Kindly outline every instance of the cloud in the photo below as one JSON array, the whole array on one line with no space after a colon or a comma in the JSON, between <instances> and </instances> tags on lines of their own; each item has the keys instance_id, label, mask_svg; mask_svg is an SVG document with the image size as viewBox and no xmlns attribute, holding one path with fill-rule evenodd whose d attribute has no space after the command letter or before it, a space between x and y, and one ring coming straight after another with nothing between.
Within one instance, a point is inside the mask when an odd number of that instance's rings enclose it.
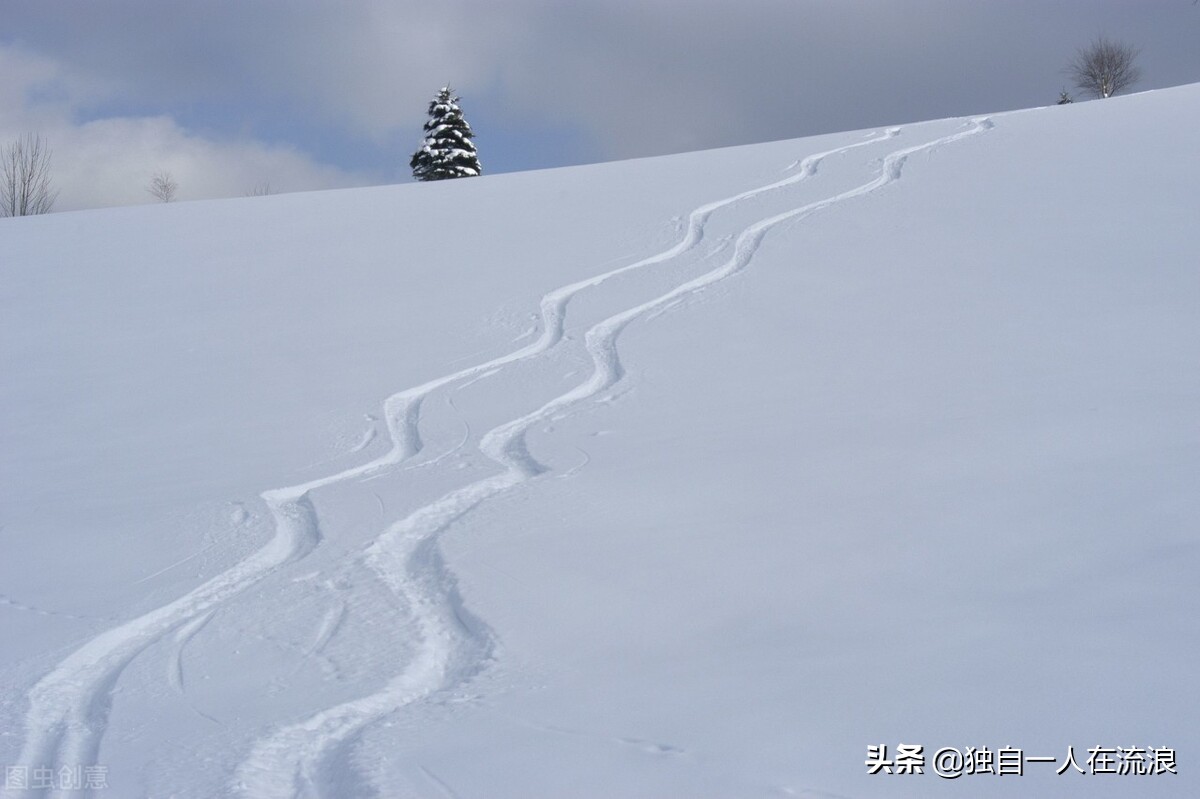
<instances>
[{"instance_id":1,"label":"cloud","mask_svg":"<svg viewBox=\"0 0 1200 799\"><path fill-rule=\"evenodd\" d=\"M108 116L81 122L88 109L106 102L121 90L120 83L104 75L87 75L53 59L0 44L0 73L7 78L0 86L0 143L7 143L26 133L36 133L45 139L52 152L52 175L59 194L55 209L62 210L152 202L154 198L145 189L155 171L168 171L179 184L179 200L240 196L251 192L258 184L269 183L274 191L312 190L381 182L378 175L351 172L320 163L292 146L269 144L247 137L206 136L187 130L170 116Z\"/></svg>"},{"instance_id":2,"label":"cloud","mask_svg":"<svg viewBox=\"0 0 1200 799\"><path fill-rule=\"evenodd\" d=\"M16 2L9 28L25 31L25 38L75 71L102 78L115 88L105 100L109 105L169 107L187 105L231 109L253 116L257 110L315 119L357 135L381 139L401 127L410 127L433 91L447 82L482 85L505 54L522 48L530 3L520 0L502 5L450 0L434 4L377 0L331 4L247 3L242 0L207 0L203 3L164 3L159 0L112 0L103 4L82 3L68 15L43 3Z\"/></svg>"},{"instance_id":3,"label":"cloud","mask_svg":"<svg viewBox=\"0 0 1200 799\"><path fill-rule=\"evenodd\" d=\"M796 2L792 0L745 0L736 4L697 0L682 10L677 4L615 2L563 4L535 21L538 57L517 56L509 70L508 90L517 104L537 95L554 98L558 112L574 116L603 143L607 156L621 158L784 138L982 110L1001 79L985 35L977 35L989 17L961 3L920 0L903 4L883 2ZM1051 98L1029 91L1029 76L1037 69L1026 60L1004 66L1003 80L1027 93L1027 104Z\"/></svg>"},{"instance_id":4,"label":"cloud","mask_svg":"<svg viewBox=\"0 0 1200 799\"><path fill-rule=\"evenodd\" d=\"M261 184L269 184L273 191L311 190L351 186L374 182L363 176L352 175L335 168L314 163L309 157L288 147L268 146L256 141L215 141L186 133L169 117L119 118L101 120L49 134L56 147L56 170L61 176L63 211L70 205L78 207L135 204L151 199L146 189L154 172L168 172L179 185L179 200L245 196Z\"/></svg>"},{"instance_id":5,"label":"cloud","mask_svg":"<svg viewBox=\"0 0 1200 799\"><path fill-rule=\"evenodd\" d=\"M98 135L118 127L148 153L189 153L191 182L178 176L185 197L210 175L224 174L226 194L240 173L252 184L267 168L294 174L296 187L407 179L407 158L418 143L427 101L448 81L459 90L489 172L659 154L1053 103L1062 87L1065 58L1102 29L1143 47L1147 88L1197 79L1195 36L1200 30L1200 11L1172 0L1082 0L1067 5L1038 0L738 0L690 0L685 4L663 0L438 0L349 0L337 4L211 0L199 3L128 0L73 4L70 15L45 0L6 0L0 43L29 56L0 91L0 125L12 129L15 116L50 118L66 135ZM228 169L196 159L221 157L236 166ZM134 158L149 173L156 168L145 155Z\"/></svg>"},{"instance_id":6,"label":"cloud","mask_svg":"<svg viewBox=\"0 0 1200 799\"><path fill-rule=\"evenodd\" d=\"M1200 78L1194 38L1200 31L1200 11L1189 4L1165 0L1125 3L1114 0L1084 0L1066 5L1037 0L739 0L692 0L686 4L640 0L582 1L544 4L527 17L529 47L507 53L504 88L512 106L534 113L548 107L590 133L608 158L624 158L1051 104L1064 84L1063 65L1074 49L1104 29L1141 45L1147 68L1144 89Z\"/></svg>"}]
</instances>

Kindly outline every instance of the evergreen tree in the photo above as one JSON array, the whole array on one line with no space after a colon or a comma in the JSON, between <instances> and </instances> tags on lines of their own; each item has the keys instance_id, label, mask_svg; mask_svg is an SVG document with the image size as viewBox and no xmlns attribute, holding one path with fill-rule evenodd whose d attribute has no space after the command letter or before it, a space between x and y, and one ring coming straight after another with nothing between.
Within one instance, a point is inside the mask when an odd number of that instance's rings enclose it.
<instances>
[{"instance_id":1,"label":"evergreen tree","mask_svg":"<svg viewBox=\"0 0 1200 799\"><path fill-rule=\"evenodd\" d=\"M1073 100L1070 96L1068 92L1064 89L1061 93L1057 105L1069 104L1073 102Z\"/></svg>"},{"instance_id":2,"label":"evergreen tree","mask_svg":"<svg viewBox=\"0 0 1200 799\"><path fill-rule=\"evenodd\" d=\"M413 156L410 163L415 179L422 181L429 181L481 175L482 170L474 144L470 140L474 134L458 106L459 98L453 95L452 89L448 86L442 88L436 98L430 103L428 113L430 118L424 125L425 137L420 148Z\"/></svg>"}]
</instances>

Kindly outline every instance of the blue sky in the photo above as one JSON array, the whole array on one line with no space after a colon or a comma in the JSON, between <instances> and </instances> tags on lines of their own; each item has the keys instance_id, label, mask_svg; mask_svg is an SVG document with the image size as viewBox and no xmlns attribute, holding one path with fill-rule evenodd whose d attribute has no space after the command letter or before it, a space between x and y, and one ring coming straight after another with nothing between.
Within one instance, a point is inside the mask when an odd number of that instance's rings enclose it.
<instances>
[{"instance_id":1,"label":"blue sky","mask_svg":"<svg viewBox=\"0 0 1200 799\"><path fill-rule=\"evenodd\" d=\"M0 142L37 132L52 144L61 210L150 201L144 187L154 171L170 171L180 185L180 199L239 196L261 182L289 191L409 181L408 159L418 143L428 100L447 81L457 88L487 174L669 153L1052 103L1068 82L1062 68L1075 50L1101 33L1141 47L1142 90L1200 81L1200 7L1190 0L738 0L640 0L542 0L338 3L222 0L104 0L64 3L0 0Z\"/></svg>"}]
</instances>

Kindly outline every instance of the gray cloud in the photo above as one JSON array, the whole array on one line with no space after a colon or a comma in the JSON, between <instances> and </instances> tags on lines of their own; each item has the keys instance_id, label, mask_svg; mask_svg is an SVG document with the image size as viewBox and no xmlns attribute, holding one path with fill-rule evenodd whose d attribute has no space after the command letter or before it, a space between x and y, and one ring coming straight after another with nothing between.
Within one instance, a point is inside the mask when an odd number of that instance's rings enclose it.
<instances>
[{"instance_id":1,"label":"gray cloud","mask_svg":"<svg viewBox=\"0 0 1200 799\"><path fill-rule=\"evenodd\" d=\"M1073 50L1103 29L1143 44L1147 87L1200 79L1195 35L1200 32L1200 10L1185 2L1132 3L966 2L959 0L909 0L905 2L795 2L748 0L737 4L699 1L686 4L576 3L538 19L537 40L546 44L536 57L516 57L509 88L518 103L539 92L555 99L557 110L586 121L613 158L781 138L867 126L1052 103L1065 81L1061 68Z\"/></svg>"},{"instance_id":2,"label":"gray cloud","mask_svg":"<svg viewBox=\"0 0 1200 799\"><path fill-rule=\"evenodd\" d=\"M1061 70L1073 50L1101 32L1142 46L1143 89L1200 80L1200 8L1188 0L1075 0L688 0L545 0L323 3L129 0L74 4L70 14L39 0L4 0L0 43L42 64L56 78L24 83L20 99L0 87L0 115L66 115L75 122L170 117L186 140L286 149L360 173L369 160L377 180L403 178L408 153L418 140L426 102L438 86L451 81L464 95L464 109L479 133L484 164L495 172L521 166L557 166L566 151L574 161L641 156L1052 103L1067 81ZM557 146L554 138L573 137L573 145Z\"/></svg>"}]
</instances>

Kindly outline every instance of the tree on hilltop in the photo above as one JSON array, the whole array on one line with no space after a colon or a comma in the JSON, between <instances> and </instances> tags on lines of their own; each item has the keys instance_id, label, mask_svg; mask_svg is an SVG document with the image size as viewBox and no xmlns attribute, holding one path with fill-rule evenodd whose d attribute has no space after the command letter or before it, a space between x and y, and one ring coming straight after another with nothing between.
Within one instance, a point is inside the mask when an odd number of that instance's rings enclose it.
<instances>
[{"instance_id":1,"label":"tree on hilltop","mask_svg":"<svg viewBox=\"0 0 1200 799\"><path fill-rule=\"evenodd\" d=\"M430 118L424 125L425 137L419 149L412 157L410 164L415 178L420 181L427 181L477 176L481 174L482 170L475 147L471 140L475 134L464 117L451 88L447 86L442 88L436 98L430 102L428 112Z\"/></svg>"},{"instance_id":2,"label":"tree on hilltop","mask_svg":"<svg viewBox=\"0 0 1200 799\"><path fill-rule=\"evenodd\" d=\"M45 141L38 135L27 134L0 149L0 217L12 217L43 214L51 211L58 192L53 187L50 175L51 152Z\"/></svg>"},{"instance_id":3,"label":"tree on hilltop","mask_svg":"<svg viewBox=\"0 0 1200 799\"><path fill-rule=\"evenodd\" d=\"M1101 36L1089 45L1077 51L1067 67L1067 73L1075 82L1077 88L1096 97L1107 98L1131 86L1140 79L1140 70L1134 62L1139 51L1130 45Z\"/></svg>"},{"instance_id":4,"label":"tree on hilltop","mask_svg":"<svg viewBox=\"0 0 1200 799\"><path fill-rule=\"evenodd\" d=\"M147 191L151 194L159 201L163 203L168 203L172 202L176 199L179 186L169 171L158 171L154 175L147 187Z\"/></svg>"}]
</instances>

